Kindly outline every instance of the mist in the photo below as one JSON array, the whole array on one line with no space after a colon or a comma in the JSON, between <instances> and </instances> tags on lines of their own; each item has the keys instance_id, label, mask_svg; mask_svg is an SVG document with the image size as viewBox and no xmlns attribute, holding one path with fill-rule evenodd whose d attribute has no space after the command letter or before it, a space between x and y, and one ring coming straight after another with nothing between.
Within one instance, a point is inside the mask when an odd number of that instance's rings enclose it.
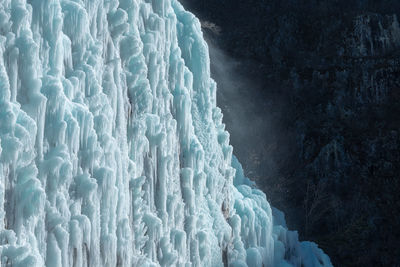
<instances>
[{"instance_id":1,"label":"mist","mask_svg":"<svg viewBox=\"0 0 400 267\"><path fill-rule=\"evenodd\" d=\"M259 185L266 192L276 190L268 186L272 184L276 184L282 174L281 170L288 160L290 152L290 143L293 142L289 132L284 127L283 118L286 108L283 100L275 92L279 91L278 85L265 84L264 72L258 69L259 64L248 60L237 60L231 57L217 46L215 39L221 30L218 26L203 20L203 32L209 48L212 78L216 81L218 86L217 95L218 106L222 109L227 130L229 131L235 155L244 166L245 174ZM273 203L279 201L270 197Z\"/></svg>"}]
</instances>

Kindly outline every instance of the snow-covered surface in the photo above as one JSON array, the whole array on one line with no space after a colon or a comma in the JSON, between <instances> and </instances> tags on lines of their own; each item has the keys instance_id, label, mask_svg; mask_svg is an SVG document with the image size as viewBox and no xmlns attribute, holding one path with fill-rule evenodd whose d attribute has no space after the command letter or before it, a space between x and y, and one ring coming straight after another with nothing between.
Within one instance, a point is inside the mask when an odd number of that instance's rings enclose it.
<instances>
[{"instance_id":1,"label":"snow-covered surface","mask_svg":"<svg viewBox=\"0 0 400 267\"><path fill-rule=\"evenodd\" d=\"M283 214L271 208L262 192L254 188L254 184L244 177L239 162L233 157L228 134L225 130L220 109L216 107L216 84L210 77L208 49L202 35L199 21L175 0L0 0L0 253L2 266L222 266L332 266L329 259L314 243L298 241L297 233L286 230Z\"/></svg>"}]
</instances>

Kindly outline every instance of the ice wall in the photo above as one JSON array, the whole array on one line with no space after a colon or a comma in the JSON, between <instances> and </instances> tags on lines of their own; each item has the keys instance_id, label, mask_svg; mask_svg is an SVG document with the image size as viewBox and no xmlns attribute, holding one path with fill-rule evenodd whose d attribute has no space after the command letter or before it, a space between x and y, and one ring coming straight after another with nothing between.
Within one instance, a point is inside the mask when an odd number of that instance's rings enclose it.
<instances>
[{"instance_id":1,"label":"ice wall","mask_svg":"<svg viewBox=\"0 0 400 267\"><path fill-rule=\"evenodd\" d=\"M0 252L2 266L295 266L331 266L329 259L314 243L299 243L296 232L286 231L282 213L271 209L263 193L255 188L243 175L240 164L233 157L228 134L225 130L220 109L216 107L216 84L210 78L208 48L202 37L199 21L175 0L0 0Z\"/></svg>"}]
</instances>

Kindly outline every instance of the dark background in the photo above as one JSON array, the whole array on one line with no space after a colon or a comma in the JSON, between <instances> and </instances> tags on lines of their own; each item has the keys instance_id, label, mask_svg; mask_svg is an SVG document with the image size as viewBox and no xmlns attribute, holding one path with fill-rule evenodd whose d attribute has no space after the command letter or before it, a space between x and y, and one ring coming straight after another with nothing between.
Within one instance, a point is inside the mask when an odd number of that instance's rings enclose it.
<instances>
[{"instance_id":1,"label":"dark background","mask_svg":"<svg viewBox=\"0 0 400 267\"><path fill-rule=\"evenodd\" d=\"M315 241L330 256L334 266L400 266L400 47L400 28L397 16L400 12L400 1L272 0L186 0L182 3L200 18L210 47L212 75L218 83L218 104L223 110L235 154L244 166L247 175L257 181L258 186L265 191L270 203L285 212L289 228L299 230L301 239Z\"/></svg>"}]
</instances>

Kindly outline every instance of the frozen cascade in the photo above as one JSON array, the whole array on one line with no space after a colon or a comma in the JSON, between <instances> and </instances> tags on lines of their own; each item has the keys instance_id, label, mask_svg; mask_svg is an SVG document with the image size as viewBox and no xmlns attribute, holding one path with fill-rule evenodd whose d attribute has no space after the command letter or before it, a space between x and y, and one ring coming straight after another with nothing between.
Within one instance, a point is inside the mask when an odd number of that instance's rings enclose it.
<instances>
[{"instance_id":1,"label":"frozen cascade","mask_svg":"<svg viewBox=\"0 0 400 267\"><path fill-rule=\"evenodd\" d=\"M295 266L331 266L330 259L312 242L298 242L297 232L287 231L282 213L270 207L265 196L245 177L229 143L229 134L225 131L221 111L216 105L216 84L210 77L208 49L202 35L199 21L175 0L0 0L0 253L2 266Z\"/></svg>"}]
</instances>

